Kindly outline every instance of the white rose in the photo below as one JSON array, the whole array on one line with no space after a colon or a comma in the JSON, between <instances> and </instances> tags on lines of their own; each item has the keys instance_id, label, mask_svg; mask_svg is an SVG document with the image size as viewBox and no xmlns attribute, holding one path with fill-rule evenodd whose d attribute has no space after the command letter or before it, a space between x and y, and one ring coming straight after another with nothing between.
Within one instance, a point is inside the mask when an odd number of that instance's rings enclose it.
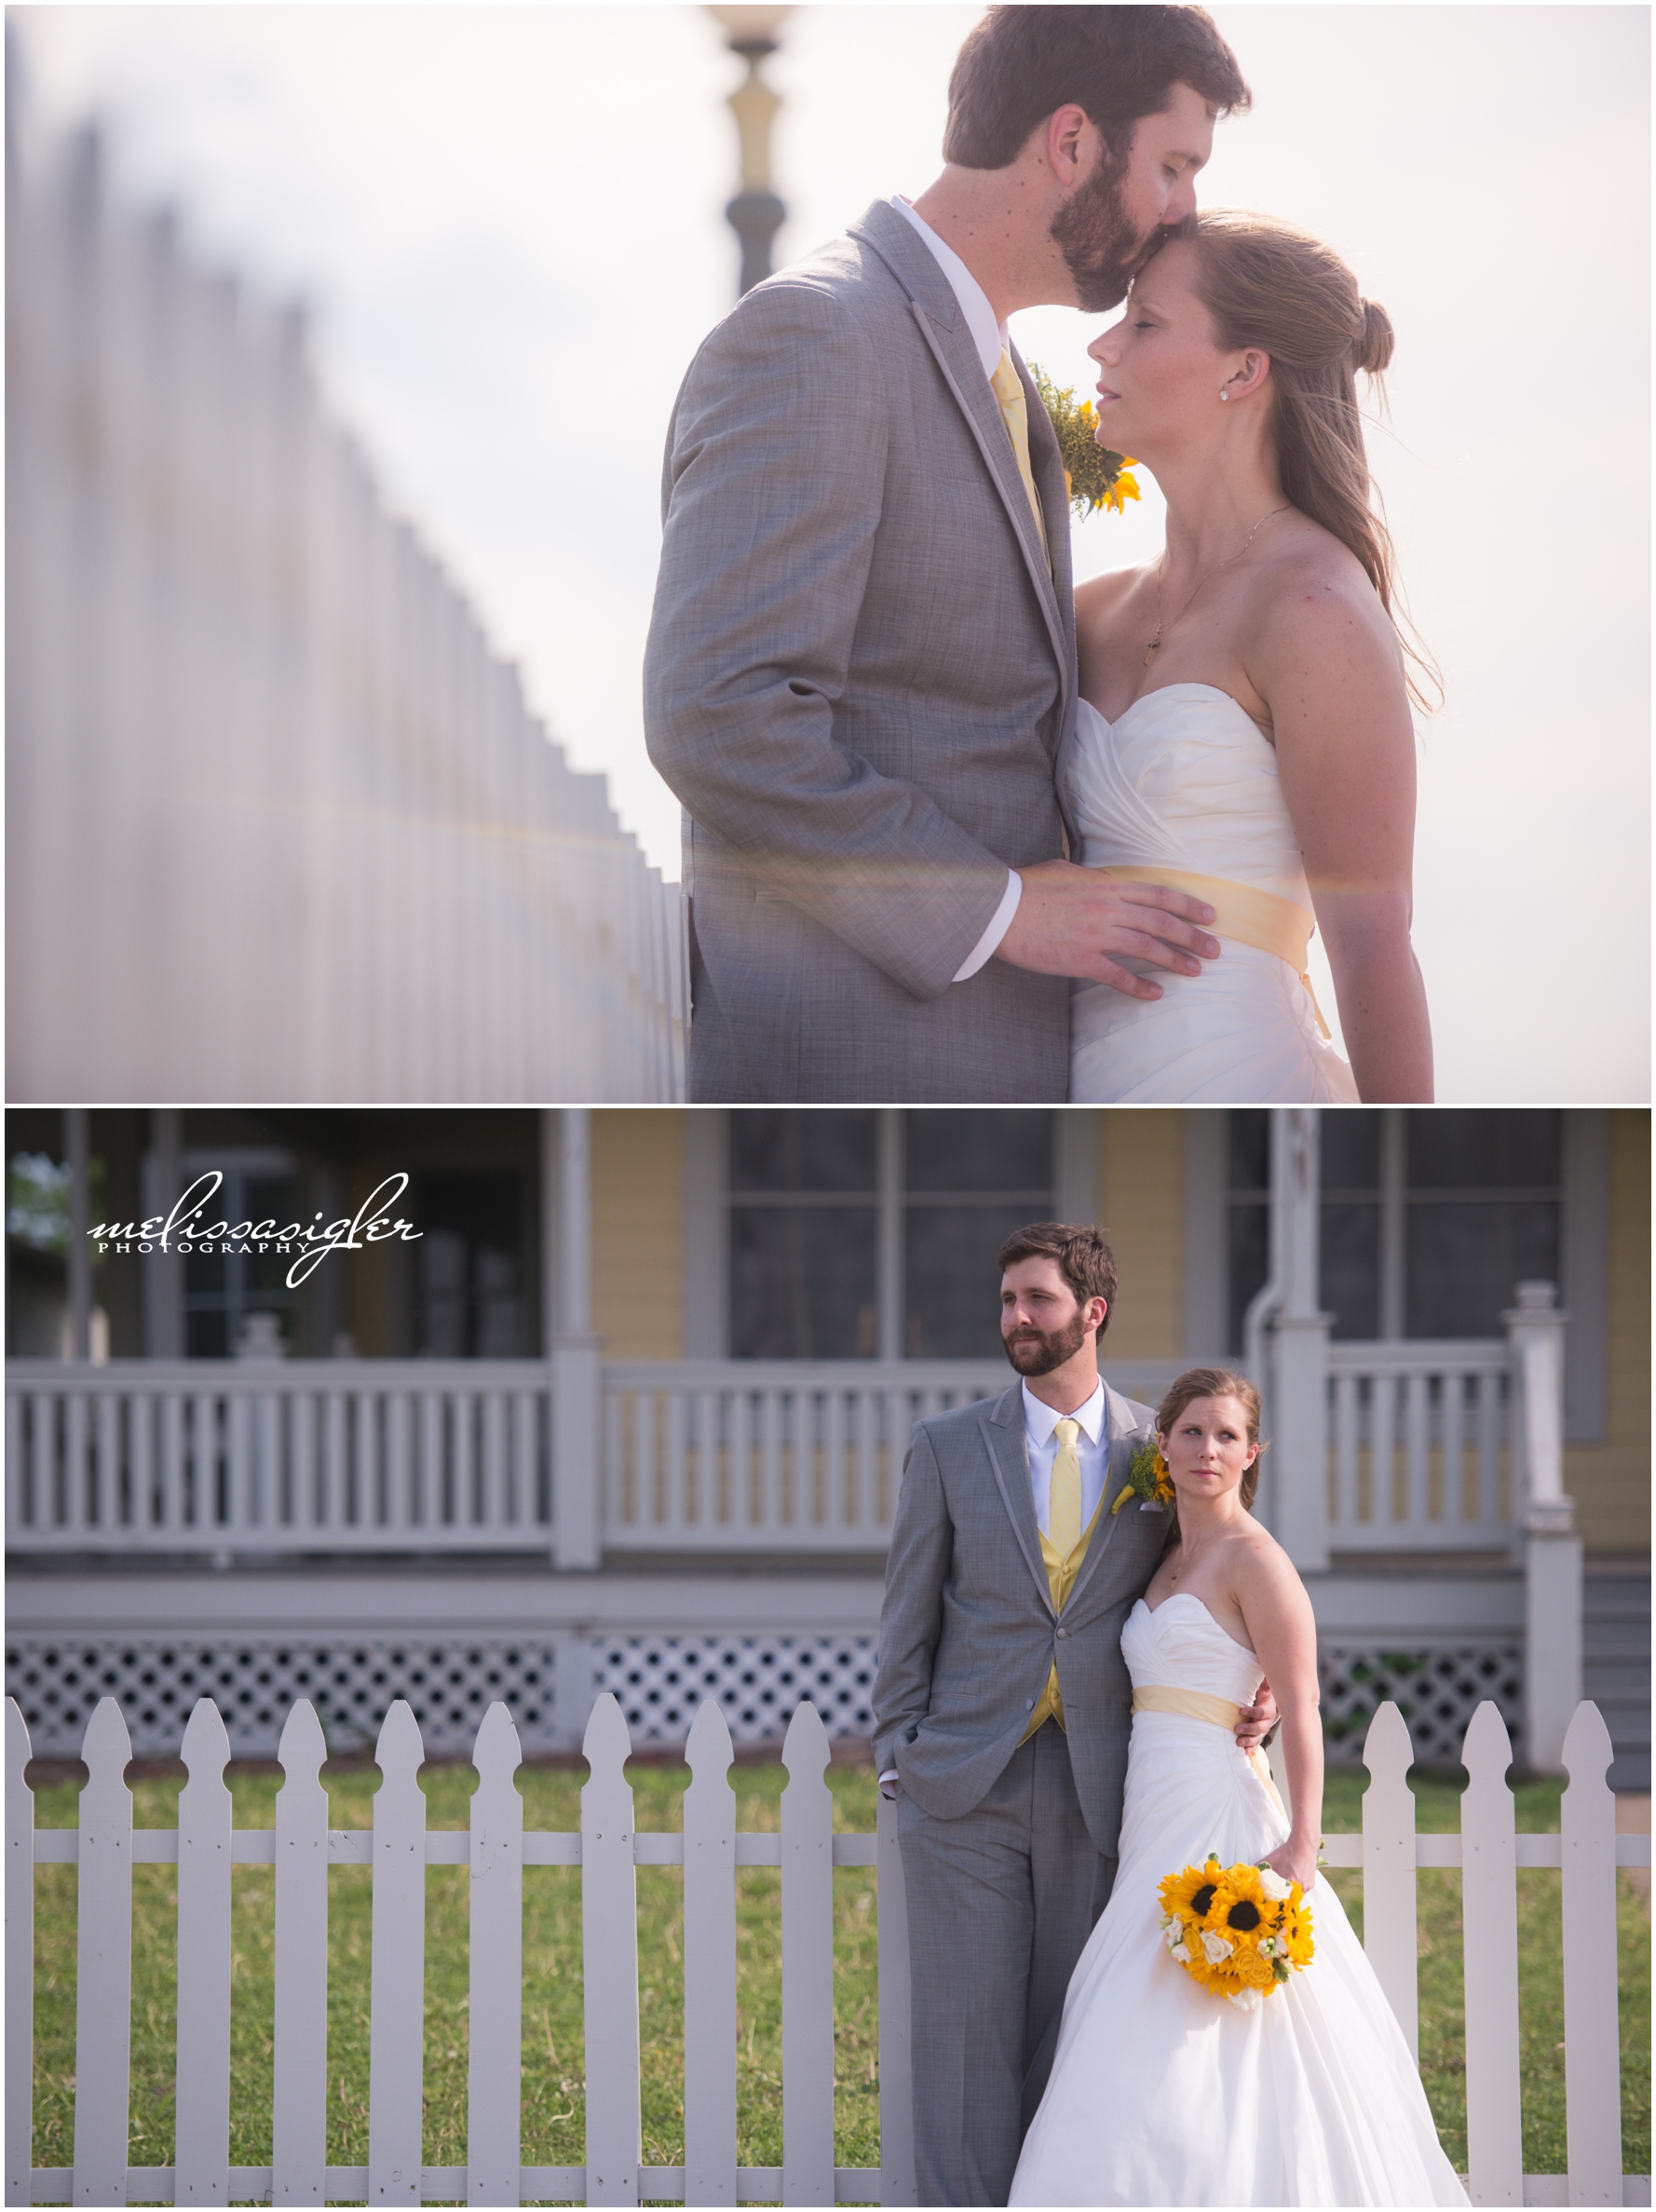
<instances>
[{"instance_id":1,"label":"white rose","mask_svg":"<svg viewBox=\"0 0 1656 2212\"><path fill-rule=\"evenodd\" d=\"M1235 1947L1228 1940L1213 1932L1203 1932L1201 1938L1203 1948L1210 1961L1216 1964L1231 1955Z\"/></svg>"},{"instance_id":2,"label":"white rose","mask_svg":"<svg viewBox=\"0 0 1656 2212\"><path fill-rule=\"evenodd\" d=\"M1268 1866L1260 1870L1260 1886L1266 1897L1272 1903L1279 1903L1286 1899L1290 1894L1292 1883Z\"/></svg>"},{"instance_id":3,"label":"white rose","mask_svg":"<svg viewBox=\"0 0 1656 2212\"><path fill-rule=\"evenodd\" d=\"M1181 1941L1171 1946L1170 1952L1171 1957L1182 1964L1189 1962L1190 1953L1188 1947Z\"/></svg>"},{"instance_id":4,"label":"white rose","mask_svg":"<svg viewBox=\"0 0 1656 2212\"><path fill-rule=\"evenodd\" d=\"M1228 2001L1231 2005L1244 2012L1250 2012L1257 2007L1260 2002L1260 1993L1253 1988L1248 1988L1228 1994Z\"/></svg>"}]
</instances>

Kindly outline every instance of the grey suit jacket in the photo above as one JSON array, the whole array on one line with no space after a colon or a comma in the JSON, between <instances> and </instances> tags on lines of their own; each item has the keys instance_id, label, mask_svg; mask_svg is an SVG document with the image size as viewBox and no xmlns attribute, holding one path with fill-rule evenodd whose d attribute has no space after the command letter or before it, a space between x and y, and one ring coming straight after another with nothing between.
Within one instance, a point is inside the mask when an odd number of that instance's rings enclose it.
<instances>
[{"instance_id":1,"label":"grey suit jacket","mask_svg":"<svg viewBox=\"0 0 1656 2212\"><path fill-rule=\"evenodd\" d=\"M964 984L950 981L997 913L1009 868L1060 856L1064 842L1054 773L1073 735L1076 698L1070 553L1062 460L1045 412L1025 371L1032 463L1053 556L1050 573L1009 436L953 292L924 242L889 204L876 203L847 235L751 292L699 348L675 402L666 454L662 558L645 664L645 729L652 759L688 810L685 880L693 897L691 1096L704 1101L1063 1101L1067 1090L1068 984L991 961Z\"/></svg>"},{"instance_id":2,"label":"grey suit jacket","mask_svg":"<svg viewBox=\"0 0 1656 2212\"><path fill-rule=\"evenodd\" d=\"M903 1788L929 1815L957 1819L975 1808L1018 1746L1055 1658L1071 1764L1083 1819L1100 1852L1116 1855L1131 1722L1131 1682L1119 1646L1124 1620L1154 1572L1174 1527L1171 1512L1144 1511L1134 1500L1112 1515L1134 1447L1153 1437L1153 1411L1106 1388L1109 1467L1101 1512L1083 1565L1059 1621L1052 1611L1031 1491L1021 1388L916 1424L904 1466L889 1562L874 1698L877 1769L897 1769Z\"/></svg>"}]
</instances>

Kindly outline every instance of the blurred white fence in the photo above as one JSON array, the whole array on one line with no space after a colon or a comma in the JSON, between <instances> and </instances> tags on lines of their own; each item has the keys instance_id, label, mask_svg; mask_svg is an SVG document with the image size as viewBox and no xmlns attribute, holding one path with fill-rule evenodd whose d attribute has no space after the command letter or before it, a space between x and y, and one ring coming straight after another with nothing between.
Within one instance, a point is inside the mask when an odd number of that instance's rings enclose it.
<instances>
[{"instance_id":1,"label":"blurred white fence","mask_svg":"<svg viewBox=\"0 0 1656 2212\"><path fill-rule=\"evenodd\" d=\"M604 1696L588 1723L579 1834L523 1832L517 1734L505 1705L492 1705L478 1733L468 1831L428 1830L418 1724L399 1701L381 1728L372 1829L329 1830L322 1732L308 1703L296 1704L284 1730L275 1830L234 1830L224 1721L210 1700L197 1703L182 1744L189 1776L175 1830L134 1829L124 1771L130 1747L118 1705L105 1698L88 1729L77 1828L34 1830L23 1718L7 1701L7 2204L230 2201L516 2204L529 2197L602 2204L914 2203L906 1920L894 1809L881 1802L878 1834L834 1834L826 1733L811 1704L798 1706L787 1733L780 1834L738 1834L729 1732L715 1704L703 1704L690 1737L683 1833L638 1834L624 1767L631 1743L617 1703ZM1467 1731L1460 1833L1417 1835L1407 1730L1394 1705L1382 1706L1368 1732L1363 1834L1328 1839L1327 1863L1364 1870L1364 1945L1411 2047L1417 2042L1417 1867L1459 1867L1463 1882L1469 2192L1474 2205L1649 2205L1649 2177L1622 2174L1615 1867L1649 1865L1649 1836L1616 1836L1608 1735L1595 1705L1581 1705L1568 1731L1561 1834L1516 1834L1506 1729L1486 1703ZM521 2165L522 1869L541 1864L581 1866L587 2163L576 2168ZM176 2164L156 2169L128 2166L132 1864L178 1866ZM1568 2176L1524 2174L1520 2110L1517 1868L1561 1867ZM422 2135L425 1866L470 1866L468 2166L425 2167ZM780 1866L783 2165L759 2169L737 2165L736 1868ZM837 1866L877 1868L881 2166L835 2168L833 1871ZM685 2165L643 2166L635 1866L684 1868ZM75 2165L32 2167L34 1865L78 1866ZM272 2165L229 2165L232 1864L274 1866L276 1932ZM373 1867L368 2166L326 2165L329 1865Z\"/></svg>"},{"instance_id":2,"label":"blurred white fence","mask_svg":"<svg viewBox=\"0 0 1656 2212\"><path fill-rule=\"evenodd\" d=\"M573 774L438 559L386 507L361 454L323 412L306 360L302 317L259 304L230 277L192 265L170 214L126 209L107 191L97 134L37 144L8 65L7 238L8 1095L16 1101L657 1101L682 1098L686 975L682 903L616 821L602 776Z\"/></svg>"}]
</instances>

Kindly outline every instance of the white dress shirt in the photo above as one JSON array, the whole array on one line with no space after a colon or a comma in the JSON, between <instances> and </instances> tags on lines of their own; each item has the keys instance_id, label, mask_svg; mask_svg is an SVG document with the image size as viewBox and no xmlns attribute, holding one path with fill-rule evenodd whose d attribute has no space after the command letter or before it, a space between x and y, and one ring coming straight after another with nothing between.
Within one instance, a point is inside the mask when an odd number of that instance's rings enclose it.
<instances>
[{"instance_id":1,"label":"white dress shirt","mask_svg":"<svg viewBox=\"0 0 1656 2212\"><path fill-rule=\"evenodd\" d=\"M1108 1472L1108 1445L1104 1389L1101 1381L1085 1404L1066 1417L1036 1397L1025 1379L1022 1386L1030 1479L1037 1521L1042 1534L1050 1538L1050 1499L1052 1472L1058 1448L1054 1427L1060 1418L1073 1418L1081 1426L1076 1444L1081 1484L1080 1527L1088 1528L1103 1494Z\"/></svg>"},{"instance_id":2,"label":"white dress shirt","mask_svg":"<svg viewBox=\"0 0 1656 2212\"><path fill-rule=\"evenodd\" d=\"M893 196L890 205L907 220L930 250L952 287L988 382L1009 343L1006 324L998 321L990 302L965 264L901 196ZM951 981L960 984L974 975L997 950L1012 920L1021 898L1022 883L1018 873L1009 870L1007 886L994 917Z\"/></svg>"}]
</instances>

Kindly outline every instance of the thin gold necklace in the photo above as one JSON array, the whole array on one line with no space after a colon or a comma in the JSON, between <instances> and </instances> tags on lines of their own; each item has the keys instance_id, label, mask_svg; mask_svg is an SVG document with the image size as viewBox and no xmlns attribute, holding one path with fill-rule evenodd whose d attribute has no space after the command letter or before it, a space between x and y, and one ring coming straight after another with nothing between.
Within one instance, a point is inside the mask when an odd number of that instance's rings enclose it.
<instances>
[{"instance_id":1,"label":"thin gold necklace","mask_svg":"<svg viewBox=\"0 0 1656 2212\"><path fill-rule=\"evenodd\" d=\"M1274 515L1287 510L1290 503L1285 503L1260 517L1237 552L1214 564L1201 576L1183 605L1170 622L1162 619L1162 587L1165 565L1165 549L1158 567L1157 577L1158 604L1158 624L1154 634L1148 641L1143 665L1147 668L1165 633L1184 616L1205 582L1225 566L1241 559L1250 547L1260 527Z\"/></svg>"}]
</instances>

